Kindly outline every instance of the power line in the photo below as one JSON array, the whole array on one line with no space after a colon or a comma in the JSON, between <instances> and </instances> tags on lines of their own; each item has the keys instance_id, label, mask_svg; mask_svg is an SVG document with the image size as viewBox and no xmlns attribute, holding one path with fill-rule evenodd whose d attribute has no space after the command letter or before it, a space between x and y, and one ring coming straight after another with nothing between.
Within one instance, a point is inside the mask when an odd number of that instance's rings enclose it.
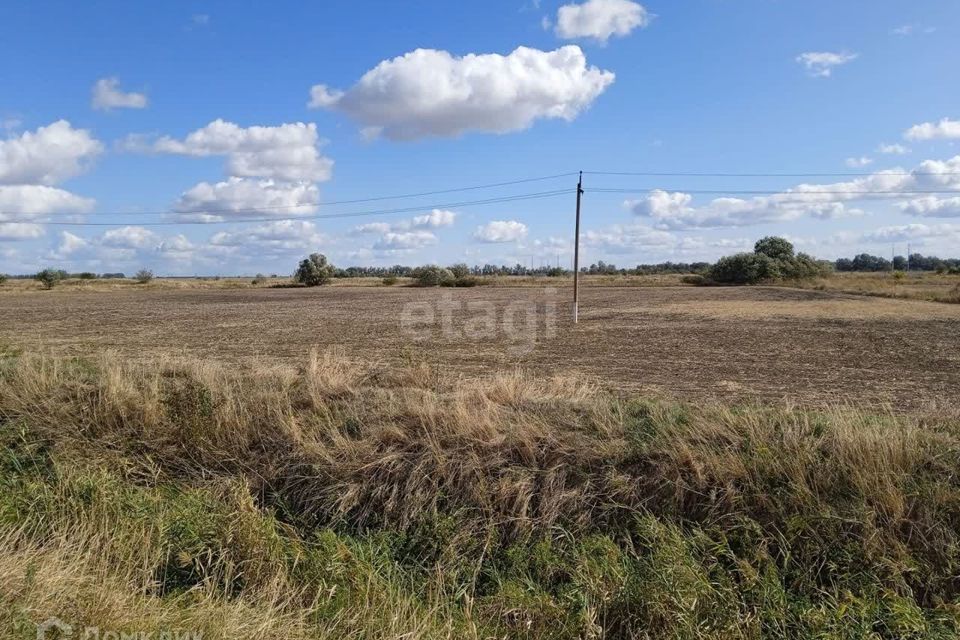
<instances>
[{"instance_id":1,"label":"power line","mask_svg":"<svg viewBox=\"0 0 960 640\"><path fill-rule=\"evenodd\" d=\"M479 200L425 205L413 207L338 213L290 217L244 218L210 221L186 220L155 222L85 222L24 220L4 222L23 222L31 224L65 226L108 226L113 227L134 224L138 226L165 226L227 224L261 222L300 221L384 215L415 212L438 208L457 208L547 198L570 193L569 189L524 194Z\"/></svg>"},{"instance_id":2,"label":"power line","mask_svg":"<svg viewBox=\"0 0 960 640\"><path fill-rule=\"evenodd\" d=\"M873 173L854 173L846 172L830 173L826 172L820 173L749 173L713 172L622 172L600 171L583 171L584 174L593 175L622 176L657 177L725 177L729 178L746 177L767 177L771 178L784 177L802 178L807 177L870 177L879 175L886 176L953 176L960 175L960 172L898 172L881 170Z\"/></svg>"},{"instance_id":3,"label":"power line","mask_svg":"<svg viewBox=\"0 0 960 640\"><path fill-rule=\"evenodd\" d=\"M828 195L858 195L862 196L885 195L893 196L931 194L955 194L960 195L960 190L956 189L932 190L888 190L884 191L876 190L859 191L821 190L802 191L780 190L722 190L718 189L708 190L694 190L678 188L668 190L697 195L772 195L795 196ZM640 187L636 188L591 188L590 192L617 193L639 193L657 190L668 191L659 187Z\"/></svg>"},{"instance_id":4,"label":"power line","mask_svg":"<svg viewBox=\"0 0 960 640\"><path fill-rule=\"evenodd\" d=\"M329 206L421 197L451 193L494 188L550 180L577 175L577 171L567 173L521 179L509 181L422 192L379 196L358 199L311 202L306 202L298 204L257 207L245 207L241 209L217 209L203 208L173 211L169 210L139 211L114 211L79 214L75 212L58 212L48 213L43 215L96 215L100 216L123 215L143 216L164 215L184 215L205 214L209 215L228 214L238 214L291 209L306 207ZM20 215L19 212L6 212L0 211L0 215Z\"/></svg>"}]
</instances>

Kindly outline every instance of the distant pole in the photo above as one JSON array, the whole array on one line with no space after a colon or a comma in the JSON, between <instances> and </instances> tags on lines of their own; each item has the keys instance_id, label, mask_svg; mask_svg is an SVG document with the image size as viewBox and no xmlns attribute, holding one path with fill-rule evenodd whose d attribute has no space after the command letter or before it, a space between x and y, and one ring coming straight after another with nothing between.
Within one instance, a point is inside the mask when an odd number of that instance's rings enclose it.
<instances>
[{"instance_id":1,"label":"distant pole","mask_svg":"<svg viewBox=\"0 0 960 640\"><path fill-rule=\"evenodd\" d=\"M578 322L579 284L579 248L580 226L581 197L583 193L582 184L582 170L578 179L576 199L576 214L575 237L574 262L574 291L573 320L575 324Z\"/></svg>"}]
</instances>

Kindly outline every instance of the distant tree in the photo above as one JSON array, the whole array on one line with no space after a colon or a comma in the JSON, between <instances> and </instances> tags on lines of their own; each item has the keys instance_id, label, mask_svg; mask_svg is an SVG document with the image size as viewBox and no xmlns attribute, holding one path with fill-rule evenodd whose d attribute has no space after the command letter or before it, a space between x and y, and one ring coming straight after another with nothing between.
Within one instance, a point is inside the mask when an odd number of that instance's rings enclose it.
<instances>
[{"instance_id":1,"label":"distant tree","mask_svg":"<svg viewBox=\"0 0 960 640\"><path fill-rule=\"evenodd\" d=\"M755 243L754 250L755 254L763 254L774 260L788 260L794 257L794 248L792 244L783 237L769 236L761 239Z\"/></svg>"},{"instance_id":2,"label":"distant tree","mask_svg":"<svg viewBox=\"0 0 960 640\"><path fill-rule=\"evenodd\" d=\"M450 286L455 283L456 279L451 270L434 265L427 265L415 269L413 275L419 286L427 287L440 286Z\"/></svg>"},{"instance_id":3,"label":"distant tree","mask_svg":"<svg viewBox=\"0 0 960 640\"><path fill-rule=\"evenodd\" d=\"M714 282L724 284L752 284L780 279L783 275L778 261L763 253L741 253L721 258L714 264L709 273L710 279Z\"/></svg>"},{"instance_id":4,"label":"distant tree","mask_svg":"<svg viewBox=\"0 0 960 640\"><path fill-rule=\"evenodd\" d=\"M905 257L901 256L895 256L892 263L894 271L905 271L907 268L907 261Z\"/></svg>"},{"instance_id":5,"label":"distant tree","mask_svg":"<svg viewBox=\"0 0 960 640\"><path fill-rule=\"evenodd\" d=\"M41 283L45 289L49 290L55 287L58 282L63 279L62 276L62 271L47 268L36 274L35 279Z\"/></svg>"},{"instance_id":6,"label":"distant tree","mask_svg":"<svg viewBox=\"0 0 960 640\"><path fill-rule=\"evenodd\" d=\"M8 276L5 274L0 273L0 285L2 285L8 280Z\"/></svg>"},{"instance_id":7,"label":"distant tree","mask_svg":"<svg viewBox=\"0 0 960 640\"><path fill-rule=\"evenodd\" d=\"M326 284L330 281L336 271L333 265L329 264L326 257L323 254L315 253L301 261L294 275L294 279L298 282L309 287L318 286Z\"/></svg>"},{"instance_id":8,"label":"distant tree","mask_svg":"<svg viewBox=\"0 0 960 640\"><path fill-rule=\"evenodd\" d=\"M145 284L150 282L154 277L154 275L152 271L145 269L141 269L135 274L134 279L140 284Z\"/></svg>"},{"instance_id":9,"label":"distant tree","mask_svg":"<svg viewBox=\"0 0 960 640\"><path fill-rule=\"evenodd\" d=\"M892 262L882 257L870 255L871 254L862 253L854 257L852 261L852 271L876 272L881 271L888 271L892 270Z\"/></svg>"},{"instance_id":10,"label":"distant tree","mask_svg":"<svg viewBox=\"0 0 960 640\"><path fill-rule=\"evenodd\" d=\"M469 266L464 263L458 263L449 267L450 272L452 273L455 278L459 279L464 278L469 275L471 271Z\"/></svg>"},{"instance_id":11,"label":"distant tree","mask_svg":"<svg viewBox=\"0 0 960 640\"><path fill-rule=\"evenodd\" d=\"M89 280L96 279L96 274L91 272L83 272L76 274L76 278L83 280Z\"/></svg>"}]
</instances>

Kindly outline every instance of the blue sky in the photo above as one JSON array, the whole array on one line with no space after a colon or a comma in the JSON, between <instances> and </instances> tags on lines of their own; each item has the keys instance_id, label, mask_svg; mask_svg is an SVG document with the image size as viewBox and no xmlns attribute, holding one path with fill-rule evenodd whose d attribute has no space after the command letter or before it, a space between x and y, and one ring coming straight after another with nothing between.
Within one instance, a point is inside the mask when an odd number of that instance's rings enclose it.
<instances>
[{"instance_id":1,"label":"blue sky","mask_svg":"<svg viewBox=\"0 0 960 640\"><path fill-rule=\"evenodd\" d=\"M415 198L348 204L323 203L458 188L576 172L840 174L815 177L585 175L583 260L631 265L643 262L707 260L747 247L763 234L787 235L802 249L825 259L865 251L889 255L892 246L945 255L960 255L960 86L958 82L960 4L954 1L892 2L749 0L649 1L357 2L320 3L10 3L4 6L0 66L0 272L25 273L49 266L104 272L151 268L165 274L289 273L303 254L321 250L337 264L570 263L575 176ZM534 199L456 206L451 204L563 190L568 192ZM410 211L356 217L331 216L402 208ZM848 192L887 192L865 198Z\"/></svg>"}]
</instances>

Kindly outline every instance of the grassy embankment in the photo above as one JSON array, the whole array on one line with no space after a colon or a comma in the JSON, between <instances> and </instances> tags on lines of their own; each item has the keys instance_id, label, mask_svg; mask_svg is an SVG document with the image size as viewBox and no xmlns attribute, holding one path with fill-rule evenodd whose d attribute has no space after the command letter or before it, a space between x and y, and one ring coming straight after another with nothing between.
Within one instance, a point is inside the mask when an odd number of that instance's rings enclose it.
<instances>
[{"instance_id":1,"label":"grassy embankment","mask_svg":"<svg viewBox=\"0 0 960 640\"><path fill-rule=\"evenodd\" d=\"M194 629L208 639L245 637L320 638L955 638L960 630L960 422L958 414L895 416L845 409L816 413L789 407L699 407L612 396L577 379L537 380L512 372L480 380L450 382L413 363L408 370L372 370L331 355L313 356L301 370L238 371L196 361L132 364L114 359L60 360L6 350L0 358L0 626L5 637L34 638L33 624L53 614L75 624L120 630Z\"/></svg>"}]
</instances>

